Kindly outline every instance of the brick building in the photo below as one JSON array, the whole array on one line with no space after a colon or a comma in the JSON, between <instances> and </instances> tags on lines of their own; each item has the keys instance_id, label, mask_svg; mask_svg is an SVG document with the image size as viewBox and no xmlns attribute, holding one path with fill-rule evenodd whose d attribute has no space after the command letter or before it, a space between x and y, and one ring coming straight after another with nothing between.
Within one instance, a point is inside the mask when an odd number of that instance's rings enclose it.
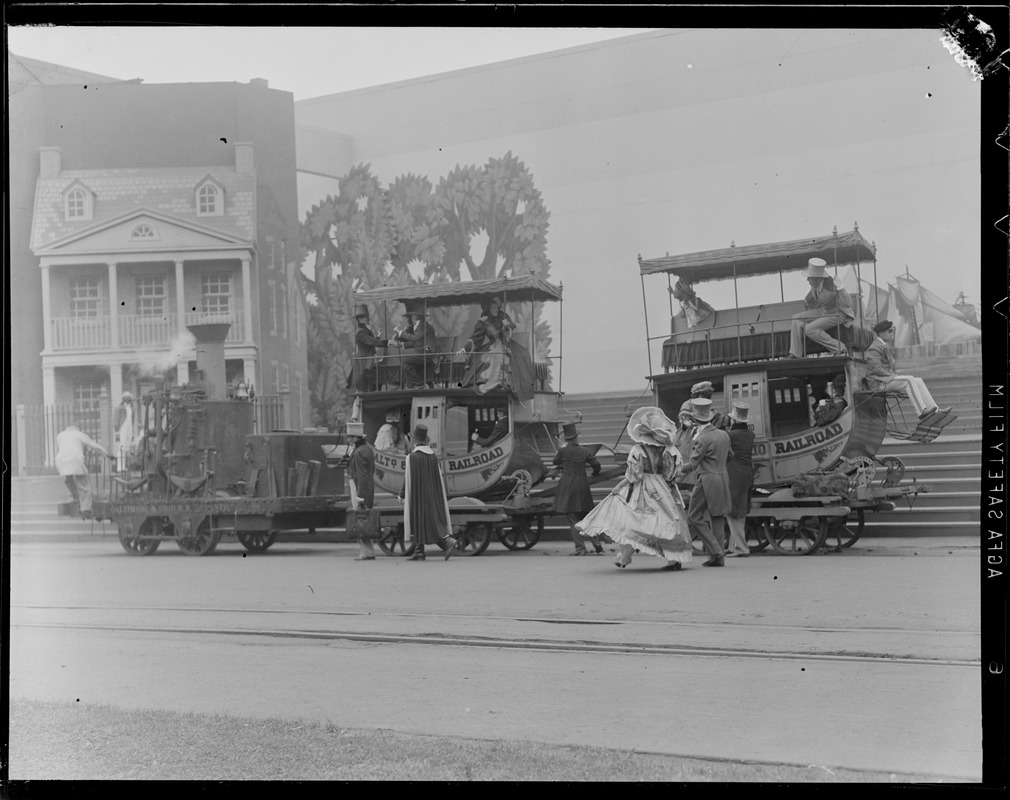
<instances>
[{"instance_id":1,"label":"brick building","mask_svg":"<svg viewBox=\"0 0 1010 800\"><path fill-rule=\"evenodd\" d=\"M287 395L291 428L307 423L308 393L304 310L295 279L299 245L292 94L270 89L266 82L144 85L138 81L115 82L52 65L17 58L8 53L8 64L21 76L9 101L11 197L11 302L12 403L93 407L99 396L118 398L122 390L145 391L156 373L168 373L184 384L195 367L195 351L180 337L189 323L225 321L232 323L226 346L228 381L251 381L259 395Z\"/></svg>"}]
</instances>

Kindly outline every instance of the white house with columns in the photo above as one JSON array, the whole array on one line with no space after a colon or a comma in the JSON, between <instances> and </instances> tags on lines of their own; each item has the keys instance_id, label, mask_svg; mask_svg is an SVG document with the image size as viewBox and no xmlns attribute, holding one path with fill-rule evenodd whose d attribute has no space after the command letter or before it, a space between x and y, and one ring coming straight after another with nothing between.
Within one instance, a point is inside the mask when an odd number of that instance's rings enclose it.
<instances>
[{"instance_id":1,"label":"white house with columns","mask_svg":"<svg viewBox=\"0 0 1010 800\"><path fill-rule=\"evenodd\" d=\"M36 186L31 246L42 274L44 345L42 358L44 404L93 408L104 391L117 403L124 389L139 393L151 387L156 374L174 371L177 384L187 384L196 355L186 332L186 325L228 321L231 325L226 344L227 379L232 382L242 378L257 385L259 303L255 276L256 240L256 181L252 144L236 143L234 165L63 170L59 148L40 148L40 173Z\"/></svg>"}]
</instances>

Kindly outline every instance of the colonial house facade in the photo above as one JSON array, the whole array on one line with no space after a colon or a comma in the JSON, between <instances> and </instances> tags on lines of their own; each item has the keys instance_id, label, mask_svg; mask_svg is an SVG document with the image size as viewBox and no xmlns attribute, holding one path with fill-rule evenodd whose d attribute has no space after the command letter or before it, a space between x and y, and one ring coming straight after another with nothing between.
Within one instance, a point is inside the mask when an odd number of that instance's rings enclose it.
<instances>
[{"instance_id":1,"label":"colonial house facade","mask_svg":"<svg viewBox=\"0 0 1010 800\"><path fill-rule=\"evenodd\" d=\"M117 400L123 391L143 392L152 386L154 375L168 373L179 384L188 383L196 358L185 331L188 325L212 322L231 323L226 345L226 365L230 383L242 379L256 386L258 346L254 338L255 290L252 271L256 250L256 180L252 144L236 142L234 166L122 169L62 170L60 148L41 148L31 245L41 270L44 347L41 353L44 403L88 408L104 390Z\"/></svg>"}]
</instances>

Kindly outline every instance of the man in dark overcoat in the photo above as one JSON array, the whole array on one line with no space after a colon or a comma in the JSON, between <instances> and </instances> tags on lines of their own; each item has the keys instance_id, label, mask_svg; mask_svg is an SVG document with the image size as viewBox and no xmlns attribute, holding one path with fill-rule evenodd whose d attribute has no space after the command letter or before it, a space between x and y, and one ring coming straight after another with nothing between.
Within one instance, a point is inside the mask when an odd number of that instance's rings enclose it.
<instances>
[{"instance_id":1,"label":"man in dark overcoat","mask_svg":"<svg viewBox=\"0 0 1010 800\"><path fill-rule=\"evenodd\" d=\"M426 425L418 423L412 433L413 450L407 458L404 483L401 496L404 502L404 525L405 539L414 542L414 549L408 560L425 560L424 545L442 543L444 554L444 560L448 560L457 543L451 534L451 521L445 484L438 458L432 449Z\"/></svg>"},{"instance_id":2,"label":"man in dark overcoat","mask_svg":"<svg viewBox=\"0 0 1010 800\"><path fill-rule=\"evenodd\" d=\"M742 557L749 556L750 549L746 541L746 517L750 510L750 493L753 482L753 472L752 457L755 435L748 422L749 404L734 401L732 410L729 415L732 425L727 431L730 441L730 454L727 460L727 472L729 480L731 507L726 519L729 532L727 556Z\"/></svg>"},{"instance_id":3,"label":"man in dark overcoat","mask_svg":"<svg viewBox=\"0 0 1010 800\"><path fill-rule=\"evenodd\" d=\"M410 355L403 357L402 362L404 389L423 388L426 383L433 383L435 379L433 358L430 354L436 346L436 331L427 319L424 309L419 306L408 307L408 314L412 327L396 335L396 340L402 343L405 351L411 351Z\"/></svg>"},{"instance_id":4,"label":"man in dark overcoat","mask_svg":"<svg viewBox=\"0 0 1010 800\"><path fill-rule=\"evenodd\" d=\"M368 511L374 507L374 486L375 454L364 433L364 424L360 422L349 422L347 426L346 436L353 441L355 447L346 469L352 506L355 511ZM374 546L371 538L358 535L359 554L355 561L375 560Z\"/></svg>"},{"instance_id":5,"label":"man in dark overcoat","mask_svg":"<svg viewBox=\"0 0 1010 800\"><path fill-rule=\"evenodd\" d=\"M724 567L724 538L725 516L731 510L729 482L726 466L727 459L731 451L729 435L725 431L716 429L711 424L713 417L712 401L704 398L692 400L693 417L698 427L694 438L691 461L683 468L681 472L694 472L697 481L691 494L688 511L688 523L693 537L700 536L710 557L702 566Z\"/></svg>"},{"instance_id":6,"label":"man in dark overcoat","mask_svg":"<svg viewBox=\"0 0 1010 800\"><path fill-rule=\"evenodd\" d=\"M555 455L553 463L561 475L555 496L554 511L558 514L565 514L570 526L571 537L575 545L574 555L581 556L588 555L584 540L576 528L576 523L582 520L594 506L590 484L586 472L586 466L591 467L593 476L600 474L602 468L599 462L589 450L578 443L578 432L576 423L563 425L563 435L566 443ZM602 546L594 542L595 553L599 554L603 552Z\"/></svg>"},{"instance_id":7,"label":"man in dark overcoat","mask_svg":"<svg viewBox=\"0 0 1010 800\"><path fill-rule=\"evenodd\" d=\"M356 358L351 371L347 379L347 389L353 388L357 391L369 391L376 389L376 348L386 346L387 342L381 335L377 336L369 326L369 313L367 305L358 303L355 307L356 330L355 335L355 348Z\"/></svg>"}]
</instances>

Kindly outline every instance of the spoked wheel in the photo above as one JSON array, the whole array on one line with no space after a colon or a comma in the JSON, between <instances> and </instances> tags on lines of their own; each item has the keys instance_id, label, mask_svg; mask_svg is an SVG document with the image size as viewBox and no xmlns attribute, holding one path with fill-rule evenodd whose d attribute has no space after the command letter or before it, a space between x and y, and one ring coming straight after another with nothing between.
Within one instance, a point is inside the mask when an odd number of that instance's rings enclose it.
<instances>
[{"instance_id":1,"label":"spoked wheel","mask_svg":"<svg viewBox=\"0 0 1010 800\"><path fill-rule=\"evenodd\" d=\"M765 528L766 537L774 550L780 554L794 556L809 555L817 551L825 541L828 533L828 517L805 517L798 521L770 522ZM792 523L787 526L784 522Z\"/></svg>"},{"instance_id":2,"label":"spoked wheel","mask_svg":"<svg viewBox=\"0 0 1010 800\"><path fill-rule=\"evenodd\" d=\"M395 526L381 529L380 536L375 540L384 554L392 556L407 556L412 554L414 550L414 543L408 543L404 541L404 530L402 525Z\"/></svg>"},{"instance_id":3,"label":"spoked wheel","mask_svg":"<svg viewBox=\"0 0 1010 800\"><path fill-rule=\"evenodd\" d=\"M269 531L237 532L236 535L240 543L251 553L261 553L266 551L276 540L276 531L271 530Z\"/></svg>"},{"instance_id":4,"label":"spoked wheel","mask_svg":"<svg viewBox=\"0 0 1010 800\"><path fill-rule=\"evenodd\" d=\"M456 536L457 544L453 554L467 557L478 556L486 550L490 542L494 525L490 523L470 523Z\"/></svg>"},{"instance_id":5,"label":"spoked wheel","mask_svg":"<svg viewBox=\"0 0 1010 800\"><path fill-rule=\"evenodd\" d=\"M764 533L764 527L756 521L745 519L745 535L747 544L751 553L764 551L768 547L769 543Z\"/></svg>"},{"instance_id":6,"label":"spoked wheel","mask_svg":"<svg viewBox=\"0 0 1010 800\"><path fill-rule=\"evenodd\" d=\"M497 529L498 540L510 550L529 550L540 541L544 528L543 515L537 515L535 529L531 518L524 517L513 517L511 526Z\"/></svg>"},{"instance_id":7,"label":"spoked wheel","mask_svg":"<svg viewBox=\"0 0 1010 800\"><path fill-rule=\"evenodd\" d=\"M865 523L865 510L861 508L855 510L856 514L856 520L847 519L842 525L830 527L826 539L825 545L831 552L839 552L844 548L849 548L859 539L863 532Z\"/></svg>"},{"instance_id":8,"label":"spoked wheel","mask_svg":"<svg viewBox=\"0 0 1010 800\"><path fill-rule=\"evenodd\" d=\"M149 517L142 522L135 535L131 536L119 528L119 539L122 546L127 553L134 556L145 556L154 553L160 545L160 538L154 538L171 532L171 523L165 517Z\"/></svg>"},{"instance_id":9,"label":"spoked wheel","mask_svg":"<svg viewBox=\"0 0 1010 800\"><path fill-rule=\"evenodd\" d=\"M210 518L205 518L190 537L178 539L178 545L184 554L192 556L202 556L212 553L220 540L220 532L211 528Z\"/></svg>"}]
</instances>

